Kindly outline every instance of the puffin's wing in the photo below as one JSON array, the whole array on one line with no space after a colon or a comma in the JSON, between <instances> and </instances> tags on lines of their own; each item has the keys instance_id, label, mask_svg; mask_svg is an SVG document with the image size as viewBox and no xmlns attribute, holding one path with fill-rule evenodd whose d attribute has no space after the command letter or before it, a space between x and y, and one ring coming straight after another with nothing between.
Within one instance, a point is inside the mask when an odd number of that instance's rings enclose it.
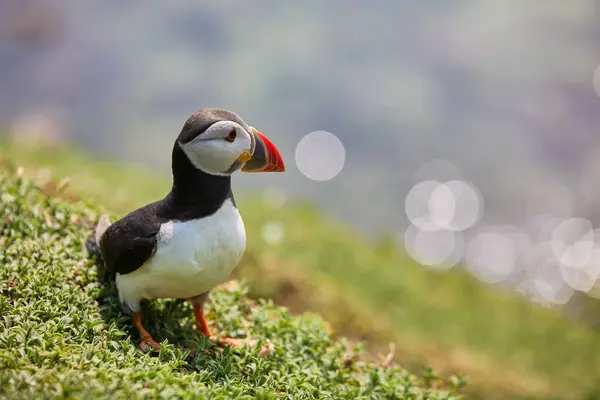
<instances>
[{"instance_id":1,"label":"puffin's wing","mask_svg":"<svg viewBox=\"0 0 600 400\"><path fill-rule=\"evenodd\" d=\"M157 235L160 229L161 224L158 222L153 222L146 220L137 220L134 218L125 218L111 225L102 236L100 242L100 247L102 255L106 268L111 271L122 275L133 272L142 266L154 253L157 247Z\"/></svg>"}]
</instances>

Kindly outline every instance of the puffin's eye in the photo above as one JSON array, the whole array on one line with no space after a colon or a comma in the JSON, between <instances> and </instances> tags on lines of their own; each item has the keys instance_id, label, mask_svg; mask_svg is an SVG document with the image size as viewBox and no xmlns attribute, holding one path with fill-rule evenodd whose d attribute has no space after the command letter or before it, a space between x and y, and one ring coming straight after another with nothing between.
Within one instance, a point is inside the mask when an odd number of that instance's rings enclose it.
<instances>
[{"instance_id":1,"label":"puffin's eye","mask_svg":"<svg viewBox=\"0 0 600 400\"><path fill-rule=\"evenodd\" d=\"M236 139L237 133L235 129L229 132L229 133L225 138L224 140L228 142L232 142Z\"/></svg>"}]
</instances>

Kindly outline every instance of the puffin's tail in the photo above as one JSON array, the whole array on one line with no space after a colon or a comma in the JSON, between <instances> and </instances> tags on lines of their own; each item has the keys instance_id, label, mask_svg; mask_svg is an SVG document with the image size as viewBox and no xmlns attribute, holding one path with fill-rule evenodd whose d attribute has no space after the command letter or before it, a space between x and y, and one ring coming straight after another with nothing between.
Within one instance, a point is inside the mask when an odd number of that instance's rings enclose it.
<instances>
[{"instance_id":1,"label":"puffin's tail","mask_svg":"<svg viewBox=\"0 0 600 400\"><path fill-rule=\"evenodd\" d=\"M89 254L96 257L100 262L102 259L99 243L102 235L103 235L111 224L107 214L103 214L100 218L94 233L90 235L86 241L85 245L87 250Z\"/></svg>"}]
</instances>

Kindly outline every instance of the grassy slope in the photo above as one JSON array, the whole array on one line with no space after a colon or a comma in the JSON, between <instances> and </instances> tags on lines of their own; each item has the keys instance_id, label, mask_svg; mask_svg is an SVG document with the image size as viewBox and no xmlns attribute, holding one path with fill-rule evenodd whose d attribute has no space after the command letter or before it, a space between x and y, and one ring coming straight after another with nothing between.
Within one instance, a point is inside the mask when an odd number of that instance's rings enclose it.
<instances>
[{"instance_id":1,"label":"grassy slope","mask_svg":"<svg viewBox=\"0 0 600 400\"><path fill-rule=\"evenodd\" d=\"M157 358L138 351L127 319L120 313L114 283L102 283L98 268L86 255L83 243L98 214L97 210L80 202L72 204L47 194L31 181L0 173L0 325L0 395L10 399L51 398L231 398L235 399L318 398L353 399L357 398L438 399L457 398L452 390L425 389L419 385L416 377L399 368L351 361L360 355L358 347L350 347L347 342L334 342L323 320L311 314L293 317L285 310L263 301L255 302L244 296L245 288L230 281L213 292L208 316L212 322L217 314L219 329L237 337L250 335L260 341L254 348L220 350L194 332L191 306L167 300L155 302L144 309L146 326L164 344Z\"/></svg>"},{"instance_id":2,"label":"grassy slope","mask_svg":"<svg viewBox=\"0 0 600 400\"><path fill-rule=\"evenodd\" d=\"M422 361L445 372L465 372L471 381L471 395L483 398L520 397L545 398L580 398L598 390L596 371L600 370L600 339L597 333L566 321L552 312L482 286L461 271L439 274L423 269L384 243L370 244L304 205L292 205L274 209L253 198L240 198L238 202L247 224L249 235L249 251L238 271L249 279L253 293L271 296L296 308L316 308L332 321L334 327L344 333L368 339L372 343L395 342L399 361L409 365ZM121 213L164 194L169 184L168 176L153 177L143 170L95 160L81 153L68 150L22 150L3 144L0 148L0 158L18 160L19 164L33 168L48 167L54 174L71 176L76 191L100 200L106 207ZM279 220L285 228L285 240L277 246L269 246L260 239L260 229L266 220Z\"/></svg>"}]
</instances>

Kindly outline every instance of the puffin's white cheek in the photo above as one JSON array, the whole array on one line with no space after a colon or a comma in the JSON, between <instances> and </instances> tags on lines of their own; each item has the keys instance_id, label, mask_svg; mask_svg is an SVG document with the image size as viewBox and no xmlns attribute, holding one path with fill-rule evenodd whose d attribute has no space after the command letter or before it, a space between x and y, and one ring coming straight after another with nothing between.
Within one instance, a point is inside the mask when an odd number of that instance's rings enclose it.
<instances>
[{"instance_id":1,"label":"puffin's white cheek","mask_svg":"<svg viewBox=\"0 0 600 400\"><path fill-rule=\"evenodd\" d=\"M237 159L239 155L237 148L234 143L230 144L225 142L215 141L206 141L197 143L188 147L184 146L184 151L194 166L203 171L212 174L224 174Z\"/></svg>"}]
</instances>

